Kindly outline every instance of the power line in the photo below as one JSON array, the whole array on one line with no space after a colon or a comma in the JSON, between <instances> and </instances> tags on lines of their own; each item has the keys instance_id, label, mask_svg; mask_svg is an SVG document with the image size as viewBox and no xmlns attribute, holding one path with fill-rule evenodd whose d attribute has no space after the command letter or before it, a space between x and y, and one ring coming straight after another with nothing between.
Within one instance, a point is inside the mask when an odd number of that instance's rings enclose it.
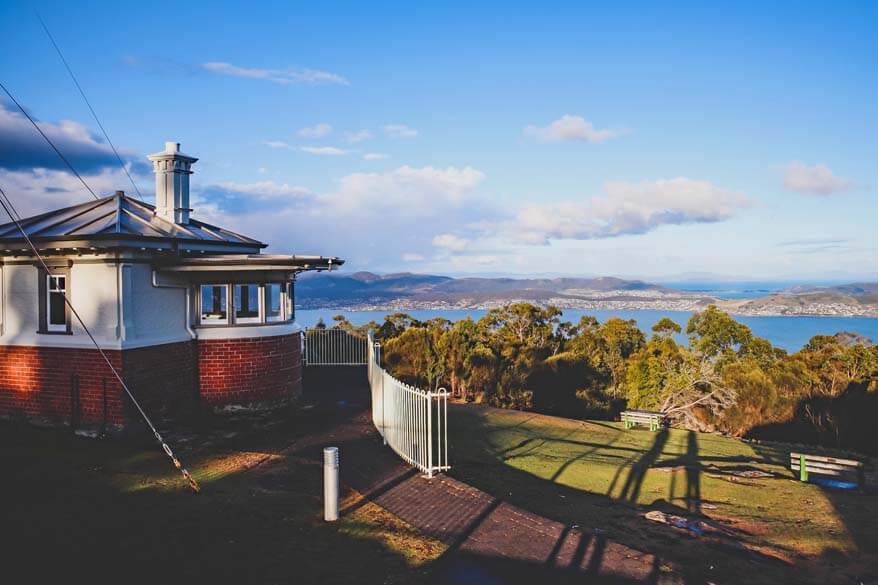
<instances>
[{"instance_id":1,"label":"power line","mask_svg":"<svg viewBox=\"0 0 878 585\"><path fill-rule=\"evenodd\" d=\"M91 194L96 199L101 199L91 188L73 166L70 162L61 152L48 136L43 131L39 126L9 91L4 84L0 81L0 87L18 108L27 118L45 140L73 173Z\"/></svg>"},{"instance_id":2,"label":"power line","mask_svg":"<svg viewBox=\"0 0 878 585\"><path fill-rule=\"evenodd\" d=\"M188 482L190 487L196 492L200 491L199 485L174 454L170 447L158 431L114 366L68 298L65 290L61 294L65 303L77 320L97 350L148 426L164 451L172 461L174 465ZM24 229L18 218L20 217L12 202L0 186L0 205L15 224L45 272L51 276L52 272Z\"/></svg>"},{"instance_id":3,"label":"power line","mask_svg":"<svg viewBox=\"0 0 878 585\"><path fill-rule=\"evenodd\" d=\"M34 11L43 29L54 47L80 94L116 157L122 169L127 176L139 198L143 201L143 197L137 185L133 179L114 145L82 88L62 52L38 11Z\"/></svg>"}]
</instances>

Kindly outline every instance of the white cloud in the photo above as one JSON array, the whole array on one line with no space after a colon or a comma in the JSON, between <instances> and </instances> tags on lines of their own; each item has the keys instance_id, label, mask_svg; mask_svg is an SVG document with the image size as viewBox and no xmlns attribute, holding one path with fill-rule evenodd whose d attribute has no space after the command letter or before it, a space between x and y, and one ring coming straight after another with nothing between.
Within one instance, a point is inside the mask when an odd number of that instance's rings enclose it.
<instances>
[{"instance_id":1,"label":"white cloud","mask_svg":"<svg viewBox=\"0 0 878 585\"><path fill-rule=\"evenodd\" d=\"M334 156L338 156L347 154L346 150L335 147L328 146L320 147L304 146L299 149L312 154Z\"/></svg>"},{"instance_id":2,"label":"white cloud","mask_svg":"<svg viewBox=\"0 0 878 585\"><path fill-rule=\"evenodd\" d=\"M291 145L283 141L275 140L270 140L262 142L264 145L275 149L291 149L292 147Z\"/></svg>"},{"instance_id":3,"label":"white cloud","mask_svg":"<svg viewBox=\"0 0 878 585\"><path fill-rule=\"evenodd\" d=\"M719 188L708 182L681 177L667 180L647 181L638 183L620 182L609 182L604 185L604 195L592 198L583 202L571 201L557 203L529 205L519 210L515 220L504 225L499 229L507 238L533 244L545 244L552 239L572 239L585 240L646 233L665 225L718 222L728 219L740 208L748 205L748 200L742 195Z\"/></svg>"},{"instance_id":4,"label":"white cloud","mask_svg":"<svg viewBox=\"0 0 878 585\"><path fill-rule=\"evenodd\" d=\"M370 131L366 129L364 129L354 132L346 132L345 136L347 141L350 143L356 143L364 141L372 138L372 135Z\"/></svg>"},{"instance_id":5,"label":"white cloud","mask_svg":"<svg viewBox=\"0 0 878 585\"><path fill-rule=\"evenodd\" d=\"M313 195L312 191L304 187L298 186L291 186L286 183L277 183L269 180L252 183L244 183L228 182L218 183L217 186L238 193L252 195L262 198L293 197L308 197Z\"/></svg>"},{"instance_id":6,"label":"white cloud","mask_svg":"<svg viewBox=\"0 0 878 585\"><path fill-rule=\"evenodd\" d=\"M368 161L381 160L387 158L387 154L371 152L363 155L363 159Z\"/></svg>"},{"instance_id":7,"label":"white cloud","mask_svg":"<svg viewBox=\"0 0 878 585\"><path fill-rule=\"evenodd\" d=\"M327 196L327 200L338 210L369 210L385 214L390 211L395 216L429 215L448 207L459 207L465 199L485 178L482 172L470 167L461 168L449 167L444 169L431 167L414 168L409 166L403 166L391 171L382 173L353 173L342 178L336 191Z\"/></svg>"},{"instance_id":8,"label":"white cloud","mask_svg":"<svg viewBox=\"0 0 878 585\"><path fill-rule=\"evenodd\" d=\"M21 216L25 217L52 210L93 200L92 195L73 174L66 171L38 168L18 171L0 170L0 182ZM117 166L108 167L95 174L82 174L85 181L99 197L111 194L118 190L125 190L127 194L136 197L132 190L131 185L121 168ZM153 185L151 178L133 174L133 178L141 188L146 202L151 204L154 200L154 194L144 187ZM9 221L4 212L0 209L0 224Z\"/></svg>"},{"instance_id":9,"label":"white cloud","mask_svg":"<svg viewBox=\"0 0 878 585\"><path fill-rule=\"evenodd\" d=\"M457 236L453 234L446 233L437 235L432 239L432 244L436 247L445 249L450 251L459 252L465 250L470 243L468 239Z\"/></svg>"},{"instance_id":10,"label":"white cloud","mask_svg":"<svg viewBox=\"0 0 878 585\"><path fill-rule=\"evenodd\" d=\"M267 167L260 167L257 169L257 173L260 174L267 174L269 170Z\"/></svg>"},{"instance_id":11,"label":"white cloud","mask_svg":"<svg viewBox=\"0 0 878 585\"><path fill-rule=\"evenodd\" d=\"M202 64L202 68L213 73L244 78L264 80L283 85L297 84L312 85L330 84L349 85L348 80L341 76L333 73L318 70L289 68L285 69L269 69L242 67L225 62L208 62Z\"/></svg>"},{"instance_id":12,"label":"white cloud","mask_svg":"<svg viewBox=\"0 0 878 585\"><path fill-rule=\"evenodd\" d=\"M784 187L788 190L803 193L819 195L830 195L848 190L853 187L853 183L849 181L836 176L828 166L821 164L809 166L799 161L794 161L786 167L784 175Z\"/></svg>"},{"instance_id":13,"label":"white cloud","mask_svg":"<svg viewBox=\"0 0 878 585\"><path fill-rule=\"evenodd\" d=\"M403 124L388 124L383 127L384 134L396 138L412 138L418 136L418 131Z\"/></svg>"},{"instance_id":14,"label":"white cloud","mask_svg":"<svg viewBox=\"0 0 878 585\"><path fill-rule=\"evenodd\" d=\"M401 255L401 259L405 262L419 262L425 260L425 258L423 255L415 253L405 253Z\"/></svg>"},{"instance_id":15,"label":"white cloud","mask_svg":"<svg viewBox=\"0 0 878 585\"><path fill-rule=\"evenodd\" d=\"M300 129L297 134L301 137L314 139L317 138L322 138L329 135L333 129L331 125L326 123L319 123L313 126Z\"/></svg>"},{"instance_id":16,"label":"white cloud","mask_svg":"<svg viewBox=\"0 0 878 585\"><path fill-rule=\"evenodd\" d=\"M524 129L525 135L549 142L563 142L578 141L592 143L600 143L621 135L624 131L613 129L596 129L592 123L579 116L575 116L567 114L554 121L546 127L528 126Z\"/></svg>"}]
</instances>

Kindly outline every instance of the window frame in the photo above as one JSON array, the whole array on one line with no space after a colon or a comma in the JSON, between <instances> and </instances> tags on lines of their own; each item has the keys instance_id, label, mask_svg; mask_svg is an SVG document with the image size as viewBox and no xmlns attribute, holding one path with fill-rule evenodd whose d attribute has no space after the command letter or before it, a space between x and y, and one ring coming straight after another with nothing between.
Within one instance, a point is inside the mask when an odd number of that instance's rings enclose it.
<instances>
[{"instance_id":1,"label":"window frame","mask_svg":"<svg viewBox=\"0 0 878 585\"><path fill-rule=\"evenodd\" d=\"M194 284L195 310L194 326L200 328L223 327L246 327L284 324L294 321L293 281L250 282L207 282ZM204 321L203 316L203 300L202 291L204 287L226 287L226 319ZM258 286L257 296L259 313L259 317L238 318L235 303L235 291L237 286ZM272 285L280 285L280 315L276 317L269 317L267 309L267 288Z\"/></svg>"},{"instance_id":2,"label":"window frame","mask_svg":"<svg viewBox=\"0 0 878 585\"><path fill-rule=\"evenodd\" d=\"M230 285L227 283L202 283L197 286L198 294L197 293L198 306L198 325L206 327L217 326L228 326L232 324L231 318L233 311L230 310ZM225 319L216 319L204 320L203 287L221 287L225 288L226 294L225 298L226 310L226 314Z\"/></svg>"},{"instance_id":3,"label":"window frame","mask_svg":"<svg viewBox=\"0 0 878 585\"><path fill-rule=\"evenodd\" d=\"M265 323L278 323L287 321L286 298L286 283L282 282L268 282L261 285L262 291L260 295L264 309L264 317ZM276 317L269 316L269 305L267 292L268 288L275 285L279 287L279 294L278 298L279 308L279 315Z\"/></svg>"},{"instance_id":4,"label":"window frame","mask_svg":"<svg viewBox=\"0 0 878 585\"><path fill-rule=\"evenodd\" d=\"M232 323L236 325L252 325L265 323L265 313L263 309L264 301L264 297L263 284L250 282L248 283L235 283L231 285L232 289L232 300L231 305L233 310L231 311ZM257 304L256 311L257 313L256 317L238 317L237 312L238 312L235 294L239 287L249 287L256 286L256 298Z\"/></svg>"},{"instance_id":5,"label":"window frame","mask_svg":"<svg viewBox=\"0 0 878 585\"><path fill-rule=\"evenodd\" d=\"M45 297L46 309L45 330L50 333L66 333L70 327L69 310L65 300L67 296L69 285L69 277L65 274L45 273L46 286ZM64 312L64 322L59 324L51 322L52 316L52 302L53 294L60 293L60 298ZM57 281L59 279L63 279L64 283L63 288L58 289L53 287L53 280Z\"/></svg>"},{"instance_id":6,"label":"window frame","mask_svg":"<svg viewBox=\"0 0 878 585\"><path fill-rule=\"evenodd\" d=\"M71 261L64 263L49 263L47 271L42 265L35 265L37 276L38 334L55 335L72 335L72 315L68 302L64 302L65 324L50 324L51 290L50 281L51 277L64 277L65 285L62 301L65 297L69 302L71 298Z\"/></svg>"}]
</instances>

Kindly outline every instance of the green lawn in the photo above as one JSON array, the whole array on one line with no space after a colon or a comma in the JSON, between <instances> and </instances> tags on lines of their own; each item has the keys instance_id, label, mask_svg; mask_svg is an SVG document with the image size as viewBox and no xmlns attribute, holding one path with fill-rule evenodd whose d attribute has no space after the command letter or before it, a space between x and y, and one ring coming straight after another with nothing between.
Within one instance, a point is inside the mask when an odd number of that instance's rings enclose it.
<instances>
[{"instance_id":1,"label":"green lawn","mask_svg":"<svg viewBox=\"0 0 878 585\"><path fill-rule=\"evenodd\" d=\"M656 432L623 429L621 423L581 421L461 404L450 411L453 474L477 487L527 509L582 528L606 531L607 536L639 549L659 554L664 560L697 579L739 583L849 583L870 582L878 578L878 498L874 494L840 493L797 481L787 467L789 448L750 443L722 436L673 429ZM707 522L705 533L700 535L647 520L643 513L653 509ZM732 473L756 469L772 475L765 478L742 478Z\"/></svg>"},{"instance_id":2,"label":"green lawn","mask_svg":"<svg viewBox=\"0 0 878 585\"><path fill-rule=\"evenodd\" d=\"M291 417L264 418L235 425L222 421L206 435L198 431L181 454L202 487L201 495L189 494L182 479L155 444L147 441L85 439L72 436L69 431L40 429L6 421L0 423L0 499L3 503L0 537L3 583L300 583L419 583L426 578L425 566L444 552L443 545L419 535L403 522L373 504L366 503L333 525L322 522L322 467L308 451L279 452L297 439L315 434L315 411L298 412ZM359 497L349 492L345 505Z\"/></svg>"}]
</instances>

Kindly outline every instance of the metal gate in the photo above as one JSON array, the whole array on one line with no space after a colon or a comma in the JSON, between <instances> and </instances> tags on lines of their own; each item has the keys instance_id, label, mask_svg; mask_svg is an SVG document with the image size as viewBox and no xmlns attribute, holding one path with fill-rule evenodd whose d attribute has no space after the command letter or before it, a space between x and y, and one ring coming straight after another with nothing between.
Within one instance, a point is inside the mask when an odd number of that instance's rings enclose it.
<instances>
[{"instance_id":1,"label":"metal gate","mask_svg":"<svg viewBox=\"0 0 878 585\"><path fill-rule=\"evenodd\" d=\"M447 411L448 392L442 387L437 391L427 391L405 384L394 378L380 366L380 343L374 342L370 333L368 347L368 375L372 398L372 415L374 424L386 443L404 460L431 477L436 473L450 469L448 460Z\"/></svg>"},{"instance_id":2,"label":"metal gate","mask_svg":"<svg viewBox=\"0 0 878 585\"><path fill-rule=\"evenodd\" d=\"M367 337L344 329L307 329L303 337L303 356L305 366L345 366L366 365L368 357L367 347L368 341Z\"/></svg>"},{"instance_id":3,"label":"metal gate","mask_svg":"<svg viewBox=\"0 0 878 585\"><path fill-rule=\"evenodd\" d=\"M347 330L335 329L308 329L303 336L303 350L304 364L308 366L349 366L366 365L371 397L373 423L385 442L404 460L430 477L436 473L450 469L448 458L447 417L447 405L449 393L442 387L437 391L425 391L397 380L381 367L381 345L373 339L372 335L364 336Z\"/></svg>"}]
</instances>

